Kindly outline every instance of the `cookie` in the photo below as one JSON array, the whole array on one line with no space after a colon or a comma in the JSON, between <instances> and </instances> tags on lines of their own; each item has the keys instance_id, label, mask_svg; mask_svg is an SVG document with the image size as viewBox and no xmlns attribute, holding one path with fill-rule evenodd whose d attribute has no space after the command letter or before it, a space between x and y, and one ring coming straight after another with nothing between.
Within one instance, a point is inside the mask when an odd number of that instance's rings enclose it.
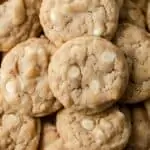
<instances>
[{"instance_id":1,"label":"cookie","mask_svg":"<svg viewBox=\"0 0 150 150\"><path fill-rule=\"evenodd\" d=\"M125 0L125 1L122 8L121 7L120 16L120 22L124 22L122 23L126 22L136 25L140 27L145 28L145 23L146 25L145 17L141 9L134 3L130 0Z\"/></svg>"},{"instance_id":2,"label":"cookie","mask_svg":"<svg viewBox=\"0 0 150 150\"><path fill-rule=\"evenodd\" d=\"M76 0L43 0L42 5L40 11L40 18L41 24L44 30L45 34L57 47L61 46L65 42L77 37L88 35L92 36L92 35L100 37L104 37L108 39L112 38L117 28L117 24L119 15L119 8L117 3L116 0L84 0L80 1Z\"/></svg>"},{"instance_id":3,"label":"cookie","mask_svg":"<svg viewBox=\"0 0 150 150\"><path fill-rule=\"evenodd\" d=\"M126 60L122 51L112 44L106 40L101 38L95 37L81 37L72 40L64 44L53 56L50 63L49 68L48 74L49 78L49 84L54 95L65 107L69 107L73 105L81 108L90 108L94 109L98 107L100 111L101 110L106 107L111 105L115 102L121 97L125 90L126 86L128 82L128 68Z\"/></svg>"},{"instance_id":4,"label":"cookie","mask_svg":"<svg viewBox=\"0 0 150 150\"><path fill-rule=\"evenodd\" d=\"M41 131L40 146L39 150L66 150L63 145L63 142L60 137L58 131L57 133L56 125L53 123L52 122L50 117L48 121L48 119L42 119L42 127Z\"/></svg>"},{"instance_id":5,"label":"cookie","mask_svg":"<svg viewBox=\"0 0 150 150\"><path fill-rule=\"evenodd\" d=\"M39 18L39 9L41 5L41 1L43 0L2 0L0 4L0 51L7 51L9 50L17 44L29 38L30 37L38 36L40 34L41 30L41 28Z\"/></svg>"},{"instance_id":6,"label":"cookie","mask_svg":"<svg viewBox=\"0 0 150 150\"><path fill-rule=\"evenodd\" d=\"M50 61L52 53L57 49L46 39L44 38L32 38L28 40L19 44L10 51L4 58L2 62L1 71L1 77L2 81L1 85L2 91L4 95L4 109L5 113L14 112L18 111L22 113L25 113L32 116L44 116L52 113L56 111L61 108L61 105L56 99L53 95L49 87L48 82L48 65Z\"/></svg>"},{"instance_id":7,"label":"cookie","mask_svg":"<svg viewBox=\"0 0 150 150\"><path fill-rule=\"evenodd\" d=\"M127 150L148 150L150 147L150 121L148 120L148 116L146 111L143 105L141 104L137 105L134 105L131 109L130 107L131 113L132 126L132 130L131 134L127 148Z\"/></svg>"},{"instance_id":8,"label":"cookie","mask_svg":"<svg viewBox=\"0 0 150 150\"><path fill-rule=\"evenodd\" d=\"M149 69L150 57L150 50L149 52L150 46L150 38L147 32L141 28L138 27L130 24L123 24L121 25L120 25L116 35L116 37L114 41L119 48L123 51L124 51L127 57L129 65L130 79L127 89L123 97L122 98L122 102L129 103L135 103L143 101L149 98L150 96L150 73Z\"/></svg>"},{"instance_id":9,"label":"cookie","mask_svg":"<svg viewBox=\"0 0 150 150\"><path fill-rule=\"evenodd\" d=\"M65 147L72 150L123 150L125 146L128 141L130 134L130 122L126 119L124 114L114 107L115 108L108 109L105 111L101 113L93 115L86 115L81 111L76 112L69 108L64 110L60 111L57 116L57 129L60 135L64 140Z\"/></svg>"},{"instance_id":10,"label":"cookie","mask_svg":"<svg viewBox=\"0 0 150 150\"><path fill-rule=\"evenodd\" d=\"M39 141L41 127L40 126L40 120L38 119L34 119L27 116L23 116L18 114L4 114L0 119L0 149L3 150L37 150Z\"/></svg>"}]
</instances>

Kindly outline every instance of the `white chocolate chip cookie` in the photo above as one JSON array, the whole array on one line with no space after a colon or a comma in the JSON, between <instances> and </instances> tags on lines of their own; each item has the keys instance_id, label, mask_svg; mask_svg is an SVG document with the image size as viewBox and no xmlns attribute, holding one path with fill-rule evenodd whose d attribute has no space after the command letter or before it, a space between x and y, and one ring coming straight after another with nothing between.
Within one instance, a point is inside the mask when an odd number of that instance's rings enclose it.
<instances>
[{"instance_id":1,"label":"white chocolate chip cookie","mask_svg":"<svg viewBox=\"0 0 150 150\"><path fill-rule=\"evenodd\" d=\"M130 125L131 127L129 120L125 117L124 113L120 112L116 107L109 109L108 110L98 114L92 115L86 115L81 111L76 112L69 108L64 110L60 111L57 116L57 129L60 135L64 140L64 146L70 150L123 150L123 149L128 141L130 134Z\"/></svg>"},{"instance_id":2,"label":"white chocolate chip cookie","mask_svg":"<svg viewBox=\"0 0 150 150\"><path fill-rule=\"evenodd\" d=\"M146 110L142 104L137 104L139 105L134 105L131 109L130 107L131 112L132 128L132 130L128 145L126 150L149 150L150 146L150 120L148 119L148 115L146 111Z\"/></svg>"},{"instance_id":3,"label":"white chocolate chip cookie","mask_svg":"<svg viewBox=\"0 0 150 150\"><path fill-rule=\"evenodd\" d=\"M49 84L54 95L65 107L69 107L75 104L77 107L86 108L99 108L99 110L111 104L111 105L119 99L123 94L125 89L128 82L128 68L126 60L122 51L112 44L106 40L101 38L95 37L81 37L72 40L64 44L53 56L51 62L49 66Z\"/></svg>"},{"instance_id":4,"label":"white chocolate chip cookie","mask_svg":"<svg viewBox=\"0 0 150 150\"><path fill-rule=\"evenodd\" d=\"M144 15L141 9L134 3L130 0L125 0L125 1L122 8L121 7L120 14L120 18L121 22L126 22L136 25L140 27L145 28L146 20Z\"/></svg>"},{"instance_id":5,"label":"white chocolate chip cookie","mask_svg":"<svg viewBox=\"0 0 150 150\"><path fill-rule=\"evenodd\" d=\"M43 1L40 12L40 20L46 36L58 47L60 46L67 41L73 39L73 38L88 35L92 36L104 37L108 39L111 39L116 31L119 13L119 7L116 1L117 0L43 0Z\"/></svg>"},{"instance_id":6,"label":"white chocolate chip cookie","mask_svg":"<svg viewBox=\"0 0 150 150\"><path fill-rule=\"evenodd\" d=\"M120 24L118 31L116 35L115 42L121 50L125 52L129 61L130 79L129 84L125 93L123 97L122 98L122 102L131 103L135 103L146 100L146 99L150 98L150 71L149 67L150 61L150 37L146 31L141 28L138 27L130 24L122 24L121 26Z\"/></svg>"},{"instance_id":7,"label":"white chocolate chip cookie","mask_svg":"<svg viewBox=\"0 0 150 150\"><path fill-rule=\"evenodd\" d=\"M0 4L0 51L7 51L9 50L17 44L29 38L30 37L38 36L41 31L41 28L39 18L39 10L41 3L42 0L3 0Z\"/></svg>"},{"instance_id":8,"label":"white chocolate chip cookie","mask_svg":"<svg viewBox=\"0 0 150 150\"><path fill-rule=\"evenodd\" d=\"M39 142L41 126L40 125L40 120L38 119L34 119L27 116L23 116L18 114L4 114L0 119L0 150L37 150Z\"/></svg>"},{"instance_id":9,"label":"white chocolate chip cookie","mask_svg":"<svg viewBox=\"0 0 150 150\"><path fill-rule=\"evenodd\" d=\"M60 137L58 132L57 131L56 126L53 122L52 124L51 118L45 119L45 118L41 120L42 124L41 135L40 142L40 146L39 150L66 150L63 145L63 142Z\"/></svg>"},{"instance_id":10,"label":"white chocolate chip cookie","mask_svg":"<svg viewBox=\"0 0 150 150\"><path fill-rule=\"evenodd\" d=\"M6 113L18 111L22 113L26 113L33 116L44 116L48 114L50 114L58 110L61 106L61 105L54 97L49 87L48 80L48 65L50 61L51 57L51 54L56 50L54 46L46 39L42 38L33 38L19 44L10 51L4 58L2 62L1 73L1 81L2 79L1 85L2 91L4 95L4 110Z\"/></svg>"}]
</instances>

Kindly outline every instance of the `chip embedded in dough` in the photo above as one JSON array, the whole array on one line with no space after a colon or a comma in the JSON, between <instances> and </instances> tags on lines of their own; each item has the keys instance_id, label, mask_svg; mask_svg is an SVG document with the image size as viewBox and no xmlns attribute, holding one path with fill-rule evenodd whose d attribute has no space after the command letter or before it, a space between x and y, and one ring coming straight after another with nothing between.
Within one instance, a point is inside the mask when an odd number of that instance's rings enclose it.
<instances>
[{"instance_id":1,"label":"chip embedded in dough","mask_svg":"<svg viewBox=\"0 0 150 150\"><path fill-rule=\"evenodd\" d=\"M47 39L43 38L32 38L20 44L19 44L8 53L4 58L2 62L1 73L1 85L2 91L4 95L4 110L6 113L11 112L16 112L18 111L33 116L44 116L52 113L58 110L61 106L61 104L56 100L51 91L49 87L48 80L48 66L52 54L56 49Z\"/></svg>"},{"instance_id":2,"label":"chip embedded in dough","mask_svg":"<svg viewBox=\"0 0 150 150\"><path fill-rule=\"evenodd\" d=\"M128 68L126 60L123 53L115 46L106 40L101 38L95 37L81 37L72 40L64 44L53 56L51 62L49 66L49 84L53 93L57 98L65 107L69 107L73 105L83 108L97 108L102 109L107 106L114 103L121 97L125 90L126 86L128 82Z\"/></svg>"},{"instance_id":3,"label":"chip embedded in dough","mask_svg":"<svg viewBox=\"0 0 150 150\"><path fill-rule=\"evenodd\" d=\"M129 81L130 79L129 84L125 93L123 97L122 98L122 102L129 103L135 103L143 101L149 98L150 98L150 72L149 68L150 58L150 50L149 52L150 46L150 38L147 32L141 28L138 27L130 24L125 23L127 24L121 24L119 27L118 31L114 40L115 44L123 51L126 53L127 58L129 58L130 62L129 66L130 74Z\"/></svg>"},{"instance_id":4,"label":"chip embedded in dough","mask_svg":"<svg viewBox=\"0 0 150 150\"><path fill-rule=\"evenodd\" d=\"M40 120L31 118L30 117L19 114L14 114L10 113L12 114L4 114L0 119L0 149L3 150L37 150L39 142L41 126L40 124Z\"/></svg>"},{"instance_id":5,"label":"chip embedded in dough","mask_svg":"<svg viewBox=\"0 0 150 150\"><path fill-rule=\"evenodd\" d=\"M77 37L88 35L92 36L104 37L108 39L112 38L117 28L119 13L120 6L122 2L121 1L119 2L115 0L78 0L43 0L42 5L40 11L40 18L41 24L44 30L45 34L57 47L61 46L65 42Z\"/></svg>"},{"instance_id":6,"label":"chip embedded in dough","mask_svg":"<svg viewBox=\"0 0 150 150\"><path fill-rule=\"evenodd\" d=\"M6 52L7 51L8 51L16 45L22 41L24 41L29 38L32 37L38 36L40 34L41 30L41 28L39 18L39 11L41 4L42 0L4 0L4 1L0 3L0 51Z\"/></svg>"},{"instance_id":7,"label":"chip embedded in dough","mask_svg":"<svg viewBox=\"0 0 150 150\"><path fill-rule=\"evenodd\" d=\"M109 109L101 113L98 113L94 115L87 115L82 111L74 111L70 108L60 111L57 115L57 129L60 135L64 140L64 144L66 148L73 150L108 150L123 150L126 145L128 141L130 135L131 125L129 120L125 117L124 113L120 112L116 107Z\"/></svg>"}]
</instances>

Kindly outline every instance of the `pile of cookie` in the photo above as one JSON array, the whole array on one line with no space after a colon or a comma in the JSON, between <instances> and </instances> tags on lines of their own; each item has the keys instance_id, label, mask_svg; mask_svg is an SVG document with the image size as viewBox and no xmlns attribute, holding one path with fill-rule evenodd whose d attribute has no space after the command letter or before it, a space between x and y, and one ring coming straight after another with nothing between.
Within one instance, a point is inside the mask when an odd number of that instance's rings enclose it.
<instances>
[{"instance_id":1,"label":"pile of cookie","mask_svg":"<svg viewBox=\"0 0 150 150\"><path fill-rule=\"evenodd\" d=\"M0 45L1 57L0 80L0 150L150 150L150 63L150 0L0 0Z\"/></svg>"}]
</instances>

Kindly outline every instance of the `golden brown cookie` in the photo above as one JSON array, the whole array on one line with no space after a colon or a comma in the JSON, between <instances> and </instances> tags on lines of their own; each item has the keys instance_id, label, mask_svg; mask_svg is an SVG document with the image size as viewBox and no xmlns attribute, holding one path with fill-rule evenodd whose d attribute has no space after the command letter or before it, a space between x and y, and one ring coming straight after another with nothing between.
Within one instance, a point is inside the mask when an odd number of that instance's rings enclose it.
<instances>
[{"instance_id":1,"label":"golden brown cookie","mask_svg":"<svg viewBox=\"0 0 150 150\"><path fill-rule=\"evenodd\" d=\"M138 27L130 24L121 24L117 32L115 40L116 45L126 54L129 65L130 75L129 84L125 93L123 97L122 98L122 102L129 103L135 103L146 100L147 99L150 97L150 71L149 67L150 61L150 50L149 52L150 46L150 37L146 31L141 28Z\"/></svg>"},{"instance_id":2,"label":"golden brown cookie","mask_svg":"<svg viewBox=\"0 0 150 150\"><path fill-rule=\"evenodd\" d=\"M40 125L40 120L38 119L34 119L27 116L25 116L18 114L4 114L4 115L0 117L0 150L37 150L39 142L41 126Z\"/></svg>"},{"instance_id":3,"label":"golden brown cookie","mask_svg":"<svg viewBox=\"0 0 150 150\"><path fill-rule=\"evenodd\" d=\"M81 111L76 112L71 109L71 108L60 111L57 116L57 129L60 135L64 140L65 148L66 146L70 150L123 150L127 143L130 135L130 129L131 127L130 122L127 117L126 119L124 113L120 112L117 108L114 107L105 111L104 112L93 115L86 115Z\"/></svg>"},{"instance_id":4,"label":"golden brown cookie","mask_svg":"<svg viewBox=\"0 0 150 150\"><path fill-rule=\"evenodd\" d=\"M102 110L116 102L120 98L124 92L128 81L128 68L126 60L122 51L117 48L116 46L104 39L96 37L81 37L72 40L64 44L53 56L51 62L49 66L49 84L54 95L65 107L69 107L73 105L83 108L90 108L94 109L98 107L101 111Z\"/></svg>"},{"instance_id":5,"label":"golden brown cookie","mask_svg":"<svg viewBox=\"0 0 150 150\"><path fill-rule=\"evenodd\" d=\"M38 36L41 31L41 28L39 18L39 9L41 5L41 1L43 0L2 0L0 4L0 51L7 51L9 50L17 44L29 38L30 37Z\"/></svg>"},{"instance_id":6,"label":"golden brown cookie","mask_svg":"<svg viewBox=\"0 0 150 150\"><path fill-rule=\"evenodd\" d=\"M77 37L88 35L92 36L92 35L100 37L104 37L108 39L112 38L117 28L118 19L119 13L119 8L118 4L116 0L63 0L43 0L43 1L40 12L40 20L46 36L58 47L60 46L67 41Z\"/></svg>"},{"instance_id":7,"label":"golden brown cookie","mask_svg":"<svg viewBox=\"0 0 150 150\"><path fill-rule=\"evenodd\" d=\"M6 113L12 112L16 112L27 113L28 115L35 116L44 116L52 113L56 111L61 108L61 105L56 99L53 95L50 89L48 82L48 65L50 61L52 53L56 50L55 48L47 39L43 38L32 38L20 44L19 44L10 51L4 58L2 62L1 73L1 84L2 92L4 95L4 109Z\"/></svg>"}]
</instances>

